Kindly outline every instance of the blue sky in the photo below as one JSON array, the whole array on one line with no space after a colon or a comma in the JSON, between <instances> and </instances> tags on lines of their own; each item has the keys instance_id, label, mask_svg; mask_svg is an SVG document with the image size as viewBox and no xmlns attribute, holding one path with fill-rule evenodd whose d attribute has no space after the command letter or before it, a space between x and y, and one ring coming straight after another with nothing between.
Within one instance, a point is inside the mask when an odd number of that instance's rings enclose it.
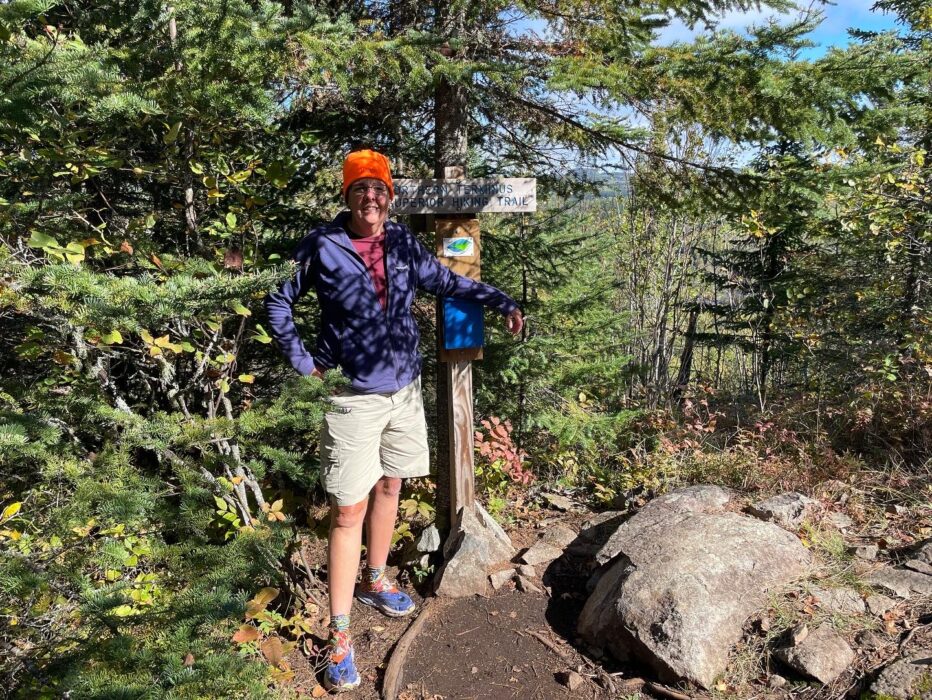
<instances>
[{"instance_id":1,"label":"blue sky","mask_svg":"<svg viewBox=\"0 0 932 700\"><path fill-rule=\"evenodd\" d=\"M807 53L809 58L820 57L829 47L846 45L850 39L847 33L848 28L881 31L892 29L896 26L891 15L870 10L876 0L836 0L833 4L821 6L821 10L825 17L821 25L808 36L817 46ZM763 23L770 17L789 20L791 16L764 9L746 13L736 12L728 13L721 18L719 27L740 31L750 25ZM669 43L675 41L687 41L701 30L690 31L682 23L676 22L663 32L660 43Z\"/></svg>"}]
</instances>

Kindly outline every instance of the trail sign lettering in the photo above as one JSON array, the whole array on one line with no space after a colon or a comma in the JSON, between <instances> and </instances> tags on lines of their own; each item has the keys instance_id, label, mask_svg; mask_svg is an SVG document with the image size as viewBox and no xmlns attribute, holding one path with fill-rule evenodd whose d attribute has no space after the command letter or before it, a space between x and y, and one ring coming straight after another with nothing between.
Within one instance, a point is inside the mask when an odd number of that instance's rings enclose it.
<instances>
[{"instance_id":1,"label":"trail sign lettering","mask_svg":"<svg viewBox=\"0 0 932 700\"><path fill-rule=\"evenodd\" d=\"M433 214L534 212L537 208L536 189L536 178L484 178L480 179L446 180L440 179L397 179L393 182L395 194L393 209L396 214Z\"/></svg>"}]
</instances>

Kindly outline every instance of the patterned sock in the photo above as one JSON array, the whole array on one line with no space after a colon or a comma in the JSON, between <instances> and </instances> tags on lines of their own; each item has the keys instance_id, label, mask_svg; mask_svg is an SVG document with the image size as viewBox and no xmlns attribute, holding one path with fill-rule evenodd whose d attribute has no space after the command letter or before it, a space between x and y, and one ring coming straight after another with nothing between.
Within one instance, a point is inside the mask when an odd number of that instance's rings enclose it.
<instances>
[{"instance_id":1,"label":"patterned sock","mask_svg":"<svg viewBox=\"0 0 932 700\"><path fill-rule=\"evenodd\" d=\"M331 630L340 631L348 631L350 624L350 614L332 615L329 626Z\"/></svg>"},{"instance_id":2,"label":"patterned sock","mask_svg":"<svg viewBox=\"0 0 932 700\"><path fill-rule=\"evenodd\" d=\"M349 633L350 617L350 614L332 615L329 627L330 634L329 638L330 652L330 659L331 663L339 663L345 658L352 645L351 638Z\"/></svg>"},{"instance_id":3,"label":"patterned sock","mask_svg":"<svg viewBox=\"0 0 932 700\"><path fill-rule=\"evenodd\" d=\"M386 568L384 565L379 567L372 567L367 565L365 568L365 575L368 583L371 585L375 584L385 577L385 572Z\"/></svg>"}]
</instances>

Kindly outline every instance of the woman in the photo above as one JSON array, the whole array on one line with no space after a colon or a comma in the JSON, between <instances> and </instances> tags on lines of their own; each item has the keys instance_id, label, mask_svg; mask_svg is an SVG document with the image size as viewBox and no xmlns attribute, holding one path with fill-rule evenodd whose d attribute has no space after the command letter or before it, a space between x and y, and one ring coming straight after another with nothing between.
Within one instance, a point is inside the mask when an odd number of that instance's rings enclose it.
<instances>
[{"instance_id":1,"label":"woman","mask_svg":"<svg viewBox=\"0 0 932 700\"><path fill-rule=\"evenodd\" d=\"M395 525L401 480L429 474L428 449L420 381L421 360L417 350L419 335L411 310L416 290L479 302L504 314L509 331L519 334L524 321L515 301L494 287L457 275L444 266L416 240L408 228L387 219L394 193L389 163L385 156L369 149L351 152L344 161L342 192L347 208L330 223L315 227L299 244L294 256L297 275L265 300L273 334L286 357L300 374L322 377L324 372L337 366L350 381L350 389L332 398L333 408L324 418L321 439L321 481L331 501L328 567L330 618L329 662L324 681L326 688L339 692L359 685L350 632L350 615L360 556L363 522L367 533L367 563L355 598L391 616L405 616L414 610L414 602L385 576L385 566ZM315 350L309 353L297 332L293 318L293 304L312 287L316 292L321 312Z\"/></svg>"}]
</instances>

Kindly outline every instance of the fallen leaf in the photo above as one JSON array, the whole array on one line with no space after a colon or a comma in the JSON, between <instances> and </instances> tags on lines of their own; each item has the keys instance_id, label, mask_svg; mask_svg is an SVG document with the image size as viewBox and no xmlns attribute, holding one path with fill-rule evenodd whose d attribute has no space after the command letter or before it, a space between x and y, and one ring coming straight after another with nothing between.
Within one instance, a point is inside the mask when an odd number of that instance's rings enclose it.
<instances>
[{"instance_id":1,"label":"fallen leaf","mask_svg":"<svg viewBox=\"0 0 932 700\"><path fill-rule=\"evenodd\" d=\"M251 625L243 624L232 637L232 641L242 644L242 643L253 642L258 640L260 636L258 629Z\"/></svg>"},{"instance_id":2,"label":"fallen leaf","mask_svg":"<svg viewBox=\"0 0 932 700\"><path fill-rule=\"evenodd\" d=\"M183 663L184 667L189 667L193 665L195 661L195 657L192 653L188 653L185 657Z\"/></svg>"},{"instance_id":3,"label":"fallen leaf","mask_svg":"<svg viewBox=\"0 0 932 700\"><path fill-rule=\"evenodd\" d=\"M326 696L328 692L324 687L319 684L312 689L311 693L312 697L316 698L320 698Z\"/></svg>"},{"instance_id":4,"label":"fallen leaf","mask_svg":"<svg viewBox=\"0 0 932 700\"><path fill-rule=\"evenodd\" d=\"M283 660L283 652L281 640L277 637L269 637L260 646L262 652L269 664L275 667L280 666Z\"/></svg>"}]
</instances>

